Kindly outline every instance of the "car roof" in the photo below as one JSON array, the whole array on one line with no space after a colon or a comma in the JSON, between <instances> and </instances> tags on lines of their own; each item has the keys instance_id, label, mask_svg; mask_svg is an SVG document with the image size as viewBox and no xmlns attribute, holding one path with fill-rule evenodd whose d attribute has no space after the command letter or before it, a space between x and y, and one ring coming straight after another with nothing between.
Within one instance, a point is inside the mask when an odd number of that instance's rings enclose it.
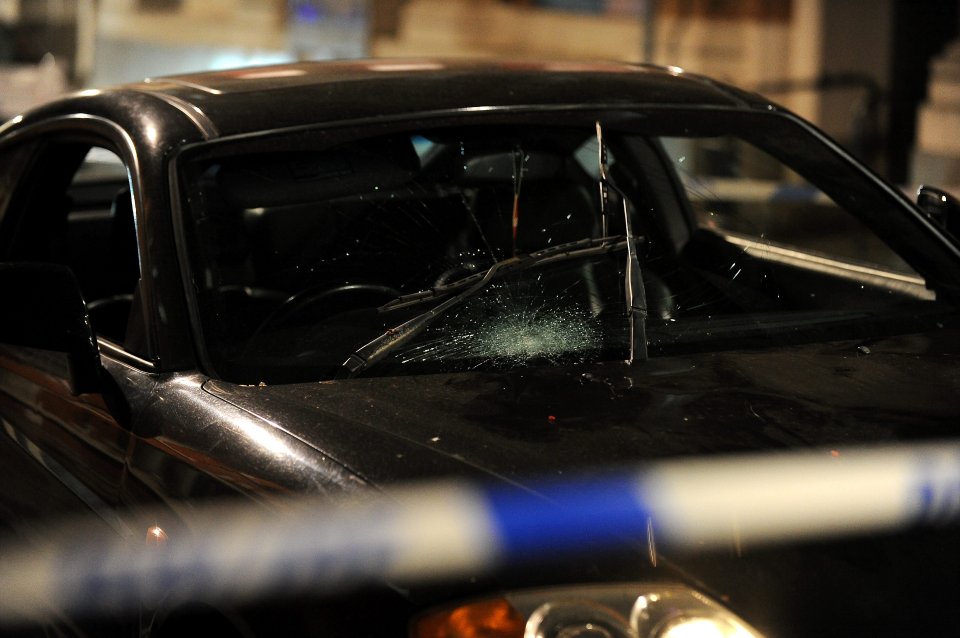
<instances>
[{"instance_id":1,"label":"car roof","mask_svg":"<svg viewBox=\"0 0 960 638\"><path fill-rule=\"evenodd\" d=\"M336 121L424 112L500 107L649 104L739 107L769 104L760 98L677 68L615 63L597 63L417 60L372 60L313 62L188 74L152 79L128 87L174 101L203 116L218 136Z\"/></svg>"},{"instance_id":2,"label":"car roof","mask_svg":"<svg viewBox=\"0 0 960 638\"><path fill-rule=\"evenodd\" d=\"M770 103L759 96L677 68L610 62L537 62L372 59L328 62L306 62L160 77L99 90L82 91L33 110L9 122L2 130L18 129L52 118L88 114L116 122L135 140L147 139L152 147L172 149L192 137L172 121L190 121L198 134L195 139L211 139L334 122L380 119L429 112L466 112L510 108L618 107L639 105L738 108L770 108Z\"/></svg>"}]
</instances>

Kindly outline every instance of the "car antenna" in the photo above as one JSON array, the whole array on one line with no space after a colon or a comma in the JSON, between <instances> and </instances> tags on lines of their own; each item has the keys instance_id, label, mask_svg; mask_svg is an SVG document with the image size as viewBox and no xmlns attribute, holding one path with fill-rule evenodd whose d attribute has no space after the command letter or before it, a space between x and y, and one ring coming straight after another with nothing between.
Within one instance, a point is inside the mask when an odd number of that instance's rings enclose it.
<instances>
[{"instance_id":1,"label":"car antenna","mask_svg":"<svg viewBox=\"0 0 960 638\"><path fill-rule=\"evenodd\" d=\"M602 227L602 237L608 237L608 220L609 190L613 190L619 197L623 207L626 240L627 258L625 270L625 302L629 322L630 344L628 365L638 360L645 361L648 357L645 322L647 315L647 308L643 280L636 248L636 239L634 235L626 195L608 178L607 151L604 141L601 123L596 120L596 133L598 145L599 183Z\"/></svg>"}]
</instances>

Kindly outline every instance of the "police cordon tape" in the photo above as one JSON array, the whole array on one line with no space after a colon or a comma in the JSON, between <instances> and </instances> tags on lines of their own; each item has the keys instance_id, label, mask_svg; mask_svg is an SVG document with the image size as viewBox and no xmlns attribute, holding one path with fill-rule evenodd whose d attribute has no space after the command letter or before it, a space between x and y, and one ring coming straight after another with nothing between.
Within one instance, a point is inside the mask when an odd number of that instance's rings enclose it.
<instances>
[{"instance_id":1,"label":"police cordon tape","mask_svg":"<svg viewBox=\"0 0 960 638\"><path fill-rule=\"evenodd\" d=\"M681 552L684 548L729 547L732 540L746 545L893 531L916 525L952 523L960 514L960 443L946 442L928 445L686 459L658 463L627 471L557 481L531 482L528 489L445 482L365 494L359 499L297 502L280 508L258 505L221 507L190 517L188 530L172 535L163 546L145 547L142 534L126 539L67 527L58 536L59 542L39 550L35 545L4 543L0 552L0 622L47 618L51 610L84 614L113 613L172 600L244 600L291 591L327 592L369 581L417 582L471 576L514 562L649 541Z\"/></svg>"}]
</instances>

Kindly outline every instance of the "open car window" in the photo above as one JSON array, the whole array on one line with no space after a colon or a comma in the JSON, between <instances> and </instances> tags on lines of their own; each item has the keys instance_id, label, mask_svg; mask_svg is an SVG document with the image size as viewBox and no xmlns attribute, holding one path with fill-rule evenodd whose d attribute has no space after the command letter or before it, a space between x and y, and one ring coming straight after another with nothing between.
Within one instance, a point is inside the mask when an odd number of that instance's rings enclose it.
<instances>
[{"instance_id":1,"label":"open car window","mask_svg":"<svg viewBox=\"0 0 960 638\"><path fill-rule=\"evenodd\" d=\"M3 247L5 260L53 263L69 266L76 276L88 308L90 322L97 336L139 356L148 356L143 317L134 301L140 277L140 263L128 167L112 149L86 142L52 136L43 142L29 159L25 173L12 190L12 202L3 221L8 244Z\"/></svg>"},{"instance_id":2,"label":"open car window","mask_svg":"<svg viewBox=\"0 0 960 638\"><path fill-rule=\"evenodd\" d=\"M850 168L819 144L772 117L763 120L768 131L749 121L714 119L706 131L679 127L676 119L606 114L604 140L612 188L602 206L595 114L575 114L550 125L525 121L462 123L417 122L372 136L361 131L321 131L197 149L180 162L196 313L211 371L224 378L249 383L333 379L350 356L380 337L432 312L427 325L382 355L372 374L406 374L625 359L631 341L626 300L625 215L629 215L638 254L651 356L728 347L761 347L908 331L947 309L919 273L931 250L916 245L917 230L904 207ZM512 266L488 277L491 267L507 260ZM592 241L604 249L584 252L575 250Z\"/></svg>"}]
</instances>

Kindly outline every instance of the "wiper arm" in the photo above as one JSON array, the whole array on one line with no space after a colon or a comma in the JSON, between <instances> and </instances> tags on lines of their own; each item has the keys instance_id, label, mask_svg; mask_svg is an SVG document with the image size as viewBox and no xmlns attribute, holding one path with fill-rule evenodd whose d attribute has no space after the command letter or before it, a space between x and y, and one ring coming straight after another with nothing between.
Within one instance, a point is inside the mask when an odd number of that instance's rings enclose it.
<instances>
[{"instance_id":1,"label":"wiper arm","mask_svg":"<svg viewBox=\"0 0 960 638\"><path fill-rule=\"evenodd\" d=\"M632 234L626 202L621 192L620 194L624 206L627 228L627 264L625 278L625 302L627 307L630 336L630 356L628 362L631 363L636 360L646 360L648 356L646 332L646 320L648 313L644 286L634 238Z\"/></svg>"},{"instance_id":2,"label":"wiper arm","mask_svg":"<svg viewBox=\"0 0 960 638\"><path fill-rule=\"evenodd\" d=\"M493 264L501 274L514 271L521 263L523 268L538 266L565 260L609 252L624 248L627 241L621 236L606 236L598 238L589 238L561 244L536 251L527 255L519 255ZM469 287L485 278L489 269L445 284L399 297L379 307L378 312L386 312L416 305L425 301L443 297L457 292Z\"/></svg>"},{"instance_id":3,"label":"wiper arm","mask_svg":"<svg viewBox=\"0 0 960 638\"><path fill-rule=\"evenodd\" d=\"M603 139L601 123L596 121L596 133L598 144L599 185L601 209L601 217L605 235L607 226L608 190L616 192L622 203L624 218L627 252L627 260L625 270L625 303L628 315L628 323L630 335L630 348L627 363L631 364L636 360L646 360L648 356L646 333L647 306L643 281L632 228L632 222L627 203L627 197L607 176L607 151Z\"/></svg>"},{"instance_id":4,"label":"wiper arm","mask_svg":"<svg viewBox=\"0 0 960 638\"><path fill-rule=\"evenodd\" d=\"M384 358L398 347L408 342L422 332L438 317L451 308L458 305L485 287L491 281L504 274L579 257L606 253L629 246L630 239L619 237L588 238L588 239L562 244L525 255L519 255L496 262L483 273L478 273L436 288L401 297L379 308L381 312L414 305L425 300L459 291L455 296L450 297L439 304L403 323L389 329L351 354L341 367L335 378L353 377L367 369Z\"/></svg>"}]
</instances>

